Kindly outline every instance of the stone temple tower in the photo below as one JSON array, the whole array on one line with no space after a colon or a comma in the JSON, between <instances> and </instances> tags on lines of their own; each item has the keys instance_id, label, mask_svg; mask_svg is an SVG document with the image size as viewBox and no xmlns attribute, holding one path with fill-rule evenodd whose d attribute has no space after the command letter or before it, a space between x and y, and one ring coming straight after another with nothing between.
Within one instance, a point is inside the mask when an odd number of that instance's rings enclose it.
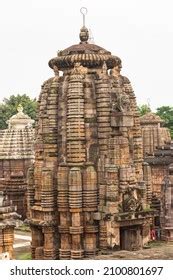
<instances>
[{"instance_id":1,"label":"stone temple tower","mask_svg":"<svg viewBox=\"0 0 173 280\"><path fill-rule=\"evenodd\" d=\"M137 107L133 90L128 79L120 74L121 66L121 60L103 48L88 42L88 30L84 25L80 31L80 43L59 52L57 56L49 61L49 66L55 71L55 76L44 82L39 99L38 120L36 126L35 165L28 170L28 206L30 210L30 222L32 233L32 259L81 259L85 257L93 258L100 250L104 250L117 248L131 250L138 249L148 240L151 211L147 211L147 199L142 167L143 159L141 132ZM62 76L58 76L60 71L64 72Z\"/></svg>"},{"instance_id":2,"label":"stone temple tower","mask_svg":"<svg viewBox=\"0 0 173 280\"><path fill-rule=\"evenodd\" d=\"M173 163L169 165L169 170L168 168L169 173L168 176L165 176L162 186L161 208L161 236L162 240L171 241L173 241Z\"/></svg>"},{"instance_id":3,"label":"stone temple tower","mask_svg":"<svg viewBox=\"0 0 173 280\"><path fill-rule=\"evenodd\" d=\"M17 109L18 113L14 115L7 121L8 125L8 129L0 130L0 191L6 191L9 199L13 201L13 205L17 206L17 210L18 214L22 215L22 219L26 219L27 210L26 207L26 195L27 185L26 181L27 171L30 165L34 160L33 141L34 143L34 130L33 125L34 121L27 115L23 111L23 107L19 104Z\"/></svg>"},{"instance_id":4,"label":"stone temple tower","mask_svg":"<svg viewBox=\"0 0 173 280\"><path fill-rule=\"evenodd\" d=\"M150 155L154 155L156 148L163 147L166 143L170 143L171 139L169 128L163 127L164 121L159 116L152 112L149 112L144 115L140 117L140 122L142 129L143 149L144 157L146 157Z\"/></svg>"}]
</instances>

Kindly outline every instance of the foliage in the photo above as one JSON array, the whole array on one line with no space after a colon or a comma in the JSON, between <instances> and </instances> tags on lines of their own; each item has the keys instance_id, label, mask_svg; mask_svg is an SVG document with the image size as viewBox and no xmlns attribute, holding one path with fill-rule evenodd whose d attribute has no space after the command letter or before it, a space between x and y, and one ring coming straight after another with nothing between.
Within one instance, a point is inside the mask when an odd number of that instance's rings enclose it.
<instances>
[{"instance_id":1,"label":"foliage","mask_svg":"<svg viewBox=\"0 0 173 280\"><path fill-rule=\"evenodd\" d=\"M22 225L17 228L17 230L26 232L30 232L31 231L30 226L24 223Z\"/></svg>"},{"instance_id":2,"label":"foliage","mask_svg":"<svg viewBox=\"0 0 173 280\"><path fill-rule=\"evenodd\" d=\"M169 128L171 133L171 137L173 138L173 107L167 106L162 106L158 108L157 109L156 114L160 116L165 122L165 126Z\"/></svg>"},{"instance_id":3,"label":"foliage","mask_svg":"<svg viewBox=\"0 0 173 280\"><path fill-rule=\"evenodd\" d=\"M4 129L7 128L7 124L6 121L13 115L17 113L17 108L20 103L23 107L25 115L26 114L35 120L36 118L36 112L37 104L36 99L32 99L28 96L25 94L21 95L17 94L19 95L12 95L8 98L4 98L2 103L0 103L0 129Z\"/></svg>"},{"instance_id":4,"label":"foliage","mask_svg":"<svg viewBox=\"0 0 173 280\"><path fill-rule=\"evenodd\" d=\"M138 110L140 114L140 116L142 116L149 112L151 112L151 110L149 106L150 105L144 104L139 106L138 105Z\"/></svg>"}]
</instances>

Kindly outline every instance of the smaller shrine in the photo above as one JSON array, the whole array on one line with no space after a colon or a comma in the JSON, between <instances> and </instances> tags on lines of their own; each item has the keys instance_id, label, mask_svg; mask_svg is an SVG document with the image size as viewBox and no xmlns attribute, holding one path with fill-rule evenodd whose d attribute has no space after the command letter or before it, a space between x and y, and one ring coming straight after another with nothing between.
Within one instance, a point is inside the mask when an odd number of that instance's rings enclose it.
<instances>
[{"instance_id":1,"label":"smaller shrine","mask_svg":"<svg viewBox=\"0 0 173 280\"><path fill-rule=\"evenodd\" d=\"M168 171L169 171L168 175L165 178L162 185L161 207L161 236L162 240L169 241L173 241L173 163L169 165Z\"/></svg>"},{"instance_id":2,"label":"smaller shrine","mask_svg":"<svg viewBox=\"0 0 173 280\"><path fill-rule=\"evenodd\" d=\"M173 143L171 143L171 139L170 132L168 128L163 127L164 121L154 113L150 112L140 118L140 121L142 129L143 155L144 153L144 172L147 183L147 197L152 209L157 210L157 215L155 216L154 227L158 233L158 237L160 240L160 232L164 232L162 235L162 239L165 239L165 230L161 230L166 227L166 223L165 218L168 215L164 212L167 210L163 207L169 207L170 210L171 201L168 206L166 201L167 195L170 189L167 183L169 181L170 173L169 169L173 161ZM166 215L163 220L159 217ZM170 202L171 197L170 195L169 200ZM170 213L169 218L170 220L171 215Z\"/></svg>"},{"instance_id":3,"label":"smaller shrine","mask_svg":"<svg viewBox=\"0 0 173 280\"><path fill-rule=\"evenodd\" d=\"M17 211L25 220L26 216L26 191L27 187L26 180L27 171L30 165L34 160L33 146L34 138L34 130L33 125L34 121L27 115L23 113L23 108L20 104L17 109L17 114L13 116L7 121L8 125L8 129L0 130L0 191L6 191L9 197L9 199L13 201L13 204L17 206Z\"/></svg>"},{"instance_id":4,"label":"smaller shrine","mask_svg":"<svg viewBox=\"0 0 173 280\"><path fill-rule=\"evenodd\" d=\"M140 122L142 130L143 146L143 153L145 158L148 155L152 155L157 147L161 147L167 143L171 141L170 133L168 128L164 127L163 128L164 123L164 119L163 121L159 116L154 113L150 112L148 112L148 113L140 117Z\"/></svg>"},{"instance_id":5,"label":"smaller shrine","mask_svg":"<svg viewBox=\"0 0 173 280\"><path fill-rule=\"evenodd\" d=\"M12 205L12 203L4 192L0 191L0 259L4 259L6 255L8 257L6 258L12 259L13 257L13 253L14 233L14 229L16 225L16 219L19 219L20 217L16 212L16 207Z\"/></svg>"}]
</instances>

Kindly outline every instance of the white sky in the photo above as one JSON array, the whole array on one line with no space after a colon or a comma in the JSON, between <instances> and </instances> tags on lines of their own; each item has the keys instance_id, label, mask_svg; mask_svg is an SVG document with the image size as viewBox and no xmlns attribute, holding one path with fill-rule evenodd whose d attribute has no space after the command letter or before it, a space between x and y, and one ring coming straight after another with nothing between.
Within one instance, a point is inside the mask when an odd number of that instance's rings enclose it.
<instances>
[{"instance_id":1,"label":"white sky","mask_svg":"<svg viewBox=\"0 0 173 280\"><path fill-rule=\"evenodd\" d=\"M173 106L172 96L173 39L173 0L167 0L68 0L0 0L0 100L13 94L27 94L31 97L38 97L40 91L40 87L44 80L52 76L52 71L48 66L48 61L52 58L56 56L57 51L79 42L79 31L82 25L82 16L79 11L82 6L88 7L88 13L86 19L86 25L92 32L96 44L105 48L121 58L123 65L122 74L126 76L130 79L136 95L138 103L141 104L149 102L153 109L163 105Z\"/></svg>"}]
</instances>

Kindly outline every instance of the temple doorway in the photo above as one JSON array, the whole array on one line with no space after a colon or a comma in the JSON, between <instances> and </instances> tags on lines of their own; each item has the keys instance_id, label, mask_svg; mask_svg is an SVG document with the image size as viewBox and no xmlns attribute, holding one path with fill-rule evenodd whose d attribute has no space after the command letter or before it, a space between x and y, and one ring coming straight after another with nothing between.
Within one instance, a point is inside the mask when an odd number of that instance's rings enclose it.
<instances>
[{"instance_id":1,"label":"temple doorway","mask_svg":"<svg viewBox=\"0 0 173 280\"><path fill-rule=\"evenodd\" d=\"M120 230L120 249L122 250L126 250L131 251L138 250L142 248L142 238L141 227L139 226L131 226L127 227L121 227Z\"/></svg>"}]
</instances>

